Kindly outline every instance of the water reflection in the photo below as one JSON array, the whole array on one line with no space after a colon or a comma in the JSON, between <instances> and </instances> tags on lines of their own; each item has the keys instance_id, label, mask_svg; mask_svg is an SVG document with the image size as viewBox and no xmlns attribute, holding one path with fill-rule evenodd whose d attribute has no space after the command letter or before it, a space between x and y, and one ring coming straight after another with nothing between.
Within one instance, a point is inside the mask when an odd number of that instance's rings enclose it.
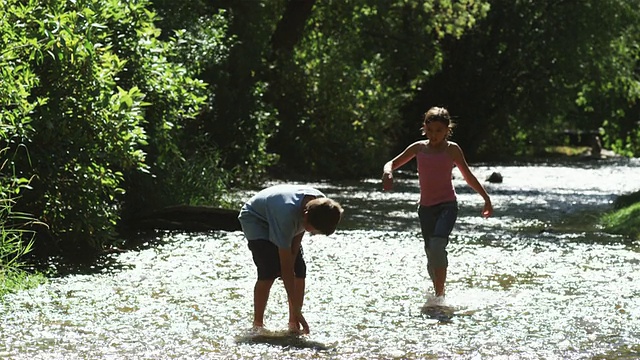
<instances>
[{"instance_id":1,"label":"water reflection","mask_svg":"<svg viewBox=\"0 0 640 360\"><path fill-rule=\"evenodd\" d=\"M593 224L596 213L607 210L616 194L637 189L640 167L637 163L605 164L585 170L572 165L478 167L473 171L483 178L483 172L500 171L505 183L487 185L496 209L495 218L480 219L481 199L457 180L462 208L451 243L447 305L454 310L449 319L426 316L423 312L428 283L426 265L415 212L417 185L415 178L401 179L395 193L382 193L376 180L347 184L314 184L344 204L348 215L342 228L332 237L312 236L304 240L309 275L305 315L313 332L307 337L268 341L240 341L250 325L254 276L250 255L240 232L221 232L197 234L162 233L151 247L110 256L111 266L87 275L69 275L51 280L49 284L5 298L0 326L0 358L23 359L237 359L241 358L326 359L483 359L487 358L558 359L631 358L640 357L640 284L634 276L640 261L640 245L603 233ZM282 285L275 284L266 314L271 330L281 330L287 325L286 298Z\"/></svg>"}]
</instances>

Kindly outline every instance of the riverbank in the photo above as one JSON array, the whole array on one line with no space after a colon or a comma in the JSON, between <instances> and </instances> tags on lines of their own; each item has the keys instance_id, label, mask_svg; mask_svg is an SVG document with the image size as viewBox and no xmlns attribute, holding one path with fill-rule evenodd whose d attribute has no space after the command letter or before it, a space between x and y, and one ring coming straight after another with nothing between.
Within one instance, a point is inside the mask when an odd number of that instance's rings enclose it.
<instances>
[{"instance_id":1,"label":"riverbank","mask_svg":"<svg viewBox=\"0 0 640 360\"><path fill-rule=\"evenodd\" d=\"M640 240L640 191L629 194L621 195L615 202L613 211L604 215L601 219L601 223L603 226L603 230L609 233L627 236L635 240Z\"/></svg>"},{"instance_id":2,"label":"riverbank","mask_svg":"<svg viewBox=\"0 0 640 360\"><path fill-rule=\"evenodd\" d=\"M615 202L612 211L605 214L600 218L600 222L605 232L629 237L634 240L640 240L640 190L633 193L620 195ZM583 158L594 158L591 148L587 147L563 146L545 148L544 153L546 157L558 157L578 159ZM613 157L617 156L606 149L598 153L598 158L607 157Z\"/></svg>"},{"instance_id":3,"label":"riverbank","mask_svg":"<svg viewBox=\"0 0 640 360\"><path fill-rule=\"evenodd\" d=\"M20 290L32 288L46 282L46 279L44 275L40 273L31 273L21 269L0 269L0 303L6 294L17 292Z\"/></svg>"}]
</instances>

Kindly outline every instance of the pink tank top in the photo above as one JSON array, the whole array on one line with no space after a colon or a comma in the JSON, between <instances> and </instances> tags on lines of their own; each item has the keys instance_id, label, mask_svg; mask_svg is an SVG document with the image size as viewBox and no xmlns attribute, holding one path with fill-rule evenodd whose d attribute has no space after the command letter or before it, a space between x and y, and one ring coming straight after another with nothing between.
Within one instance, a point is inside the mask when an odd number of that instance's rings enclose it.
<instances>
[{"instance_id":1,"label":"pink tank top","mask_svg":"<svg viewBox=\"0 0 640 360\"><path fill-rule=\"evenodd\" d=\"M449 156L447 152L428 154L421 151L416 154L420 188L420 205L427 206L437 205L441 203L455 201L456 195L452 180L453 159Z\"/></svg>"}]
</instances>

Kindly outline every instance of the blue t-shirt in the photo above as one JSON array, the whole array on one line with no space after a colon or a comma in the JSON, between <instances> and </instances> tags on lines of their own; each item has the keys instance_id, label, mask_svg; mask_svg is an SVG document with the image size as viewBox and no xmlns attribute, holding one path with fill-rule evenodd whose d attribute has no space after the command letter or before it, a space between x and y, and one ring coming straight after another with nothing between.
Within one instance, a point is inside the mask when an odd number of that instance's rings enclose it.
<instances>
[{"instance_id":1,"label":"blue t-shirt","mask_svg":"<svg viewBox=\"0 0 640 360\"><path fill-rule=\"evenodd\" d=\"M247 240L267 239L280 248L290 248L293 238L304 231L302 202L306 194L317 197L326 197L323 193L309 186L299 185L282 184L266 188L256 194L243 205L238 217Z\"/></svg>"}]
</instances>

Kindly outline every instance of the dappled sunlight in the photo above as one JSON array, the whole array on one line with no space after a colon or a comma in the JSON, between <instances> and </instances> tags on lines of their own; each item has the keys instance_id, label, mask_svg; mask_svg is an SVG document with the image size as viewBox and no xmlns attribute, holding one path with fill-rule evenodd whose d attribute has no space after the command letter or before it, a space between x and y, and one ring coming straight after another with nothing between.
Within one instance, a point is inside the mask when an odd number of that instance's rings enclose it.
<instances>
[{"instance_id":1,"label":"dappled sunlight","mask_svg":"<svg viewBox=\"0 0 640 360\"><path fill-rule=\"evenodd\" d=\"M216 232L196 234L164 233L153 247L110 256L113 265L96 274L58 277L39 287L8 296L2 304L0 357L14 359L125 358L148 359L222 359L231 358L332 359L513 358L582 359L638 356L640 332L640 285L633 271L640 265L638 246L594 230L588 212L606 208L618 190L636 187L640 167L597 168L576 172L575 167L500 167L506 183L488 185L497 212L487 220L479 216L482 201L476 193L460 190L460 217L450 240L446 305L450 311L445 318L429 316L422 308L432 291L426 271L426 260L418 224L412 179L401 180L398 192L382 193L374 180L357 185L314 184L345 205L345 225L331 236L306 236L303 242L308 273L304 312L312 333L302 337L277 336L287 325L286 296L281 281L275 283L267 308L266 327L277 335L261 338L250 334L254 272L250 253L241 232Z\"/></svg>"}]
</instances>

